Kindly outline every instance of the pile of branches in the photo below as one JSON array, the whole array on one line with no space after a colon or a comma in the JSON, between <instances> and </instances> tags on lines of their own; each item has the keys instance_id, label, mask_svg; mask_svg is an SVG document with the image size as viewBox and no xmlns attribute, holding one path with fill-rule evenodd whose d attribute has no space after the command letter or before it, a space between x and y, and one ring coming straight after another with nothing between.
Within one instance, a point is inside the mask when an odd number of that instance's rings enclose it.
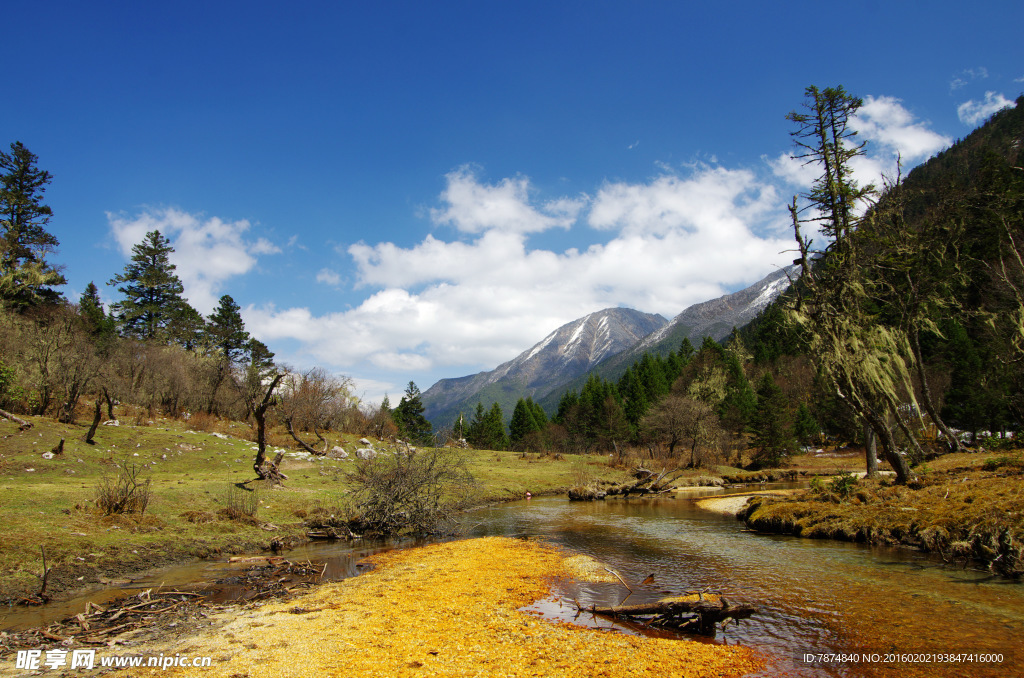
<instances>
[{"instance_id":1,"label":"pile of branches","mask_svg":"<svg viewBox=\"0 0 1024 678\"><path fill-rule=\"evenodd\" d=\"M638 467L631 474L634 480L608 489L607 495L612 496L619 495L623 496L657 494L668 492L672 487L676 479L684 473L686 469L662 469L659 473L643 467Z\"/></svg>"},{"instance_id":2,"label":"pile of branches","mask_svg":"<svg viewBox=\"0 0 1024 678\"><path fill-rule=\"evenodd\" d=\"M63 647L104 646L120 643L149 625L159 618L191 613L202 605L203 594L179 591L168 591L156 593L149 589L136 595L114 601L105 606L89 602L84 612L45 627L12 633L4 633L0 639L0 656L18 649L37 647L44 644L60 643Z\"/></svg>"}]
</instances>

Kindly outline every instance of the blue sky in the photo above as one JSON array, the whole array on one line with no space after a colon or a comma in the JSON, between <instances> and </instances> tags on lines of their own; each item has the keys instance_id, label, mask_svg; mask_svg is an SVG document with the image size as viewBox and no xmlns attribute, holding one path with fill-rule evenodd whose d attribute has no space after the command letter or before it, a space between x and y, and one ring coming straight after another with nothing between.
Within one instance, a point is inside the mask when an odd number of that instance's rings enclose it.
<instances>
[{"instance_id":1,"label":"blue sky","mask_svg":"<svg viewBox=\"0 0 1024 678\"><path fill-rule=\"evenodd\" d=\"M5 68L0 144L22 141L55 177L46 195L61 246L53 261L65 265L70 299L95 280L108 302L118 297L105 283L124 268L133 243L155 227L171 238L188 299L205 314L225 292L243 306L247 327L293 368L321 365L354 379L362 396L398 395L411 378L424 390L439 378L475 373L510 359L562 324L601 308L623 305L672 317L688 305L746 286L792 258L785 205L809 177L784 157L791 150L785 114L801 105L805 87L841 84L866 102L858 125L872 152L858 168L865 181L891 165L896 150L913 166L954 141L1024 92L1023 5L1019 2L716 2L470 2L280 3L252 2L6 3L0 52Z\"/></svg>"}]
</instances>

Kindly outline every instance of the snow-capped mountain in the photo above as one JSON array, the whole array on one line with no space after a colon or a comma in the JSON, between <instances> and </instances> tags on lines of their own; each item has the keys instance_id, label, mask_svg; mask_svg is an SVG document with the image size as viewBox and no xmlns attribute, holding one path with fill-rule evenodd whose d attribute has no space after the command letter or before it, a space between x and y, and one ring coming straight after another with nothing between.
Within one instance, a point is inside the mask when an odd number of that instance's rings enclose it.
<instances>
[{"instance_id":1,"label":"snow-capped mountain","mask_svg":"<svg viewBox=\"0 0 1024 678\"><path fill-rule=\"evenodd\" d=\"M519 398L529 396L538 399L588 370L605 359L622 351L668 323L664 317L625 308L610 308L590 314L560 327L524 353L490 371L453 379L440 380L423 393L424 416L436 424L448 424L460 411L469 413L479 400L489 407L496 400L508 416Z\"/></svg>"},{"instance_id":2,"label":"snow-capped mountain","mask_svg":"<svg viewBox=\"0 0 1024 678\"><path fill-rule=\"evenodd\" d=\"M799 276L799 266L791 266L772 273L756 283L740 291L690 306L671 320L626 308L614 308L596 312L560 327L524 353L490 371L458 378L440 380L423 393L424 415L437 426L449 425L460 411L470 416L478 401L488 408L497 401L508 418L519 398L531 396L550 412L554 409L561 395L569 389L579 390L590 372L614 381L645 352L665 355L678 348L685 336L697 349L707 335L720 342L734 329L746 325L789 287L791 277Z\"/></svg>"},{"instance_id":3,"label":"snow-capped mountain","mask_svg":"<svg viewBox=\"0 0 1024 678\"><path fill-rule=\"evenodd\" d=\"M632 346L603 360L585 375L574 379L551 391L538 402L548 411L554 410L562 394L569 390L579 390L590 373L612 381L617 380L644 352L665 355L679 347L684 338L688 338L697 350L707 335L717 341L725 339L734 328L741 328L750 322L789 287L791 278L799 277L799 266L794 265L776 271L743 290L688 307L665 325L644 337Z\"/></svg>"}]
</instances>

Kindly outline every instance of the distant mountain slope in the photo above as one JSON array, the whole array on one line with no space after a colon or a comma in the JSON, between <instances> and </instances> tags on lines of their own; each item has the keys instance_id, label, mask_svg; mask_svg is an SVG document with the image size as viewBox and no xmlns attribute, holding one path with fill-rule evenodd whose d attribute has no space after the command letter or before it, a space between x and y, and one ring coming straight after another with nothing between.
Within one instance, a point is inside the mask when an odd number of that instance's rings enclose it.
<instances>
[{"instance_id":1,"label":"distant mountain slope","mask_svg":"<svg viewBox=\"0 0 1024 678\"><path fill-rule=\"evenodd\" d=\"M661 328L644 337L629 348L607 358L589 371L555 389L538 401L548 412L554 411L561 396L568 390L580 390L591 373L609 380L617 380L645 352L664 356L678 348L684 338L688 338L697 349L707 335L719 342L729 335L734 327L739 328L750 322L790 286L790 276L799 275L799 267L794 265L773 272L749 287L731 294L690 306Z\"/></svg>"},{"instance_id":2,"label":"distant mountain slope","mask_svg":"<svg viewBox=\"0 0 1024 678\"><path fill-rule=\"evenodd\" d=\"M540 398L609 357L625 349L664 326L668 321L663 317L626 308L610 308L591 314L560 327L537 344L514 359L499 366L495 370L457 378L440 380L422 394L425 416L436 426L449 425L460 412L470 414L478 401L489 407L497 401L508 417L520 397Z\"/></svg>"}]
</instances>

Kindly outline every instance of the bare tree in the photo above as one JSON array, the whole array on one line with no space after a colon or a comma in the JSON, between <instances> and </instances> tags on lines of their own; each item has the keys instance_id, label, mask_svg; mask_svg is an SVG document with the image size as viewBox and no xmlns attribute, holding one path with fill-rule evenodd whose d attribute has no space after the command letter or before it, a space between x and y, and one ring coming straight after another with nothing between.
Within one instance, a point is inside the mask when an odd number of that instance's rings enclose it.
<instances>
[{"instance_id":1,"label":"bare tree","mask_svg":"<svg viewBox=\"0 0 1024 678\"><path fill-rule=\"evenodd\" d=\"M669 445L669 456L673 458L677 446L684 445L689 449L690 457L687 467L696 468L705 465L717 450L722 434L719 418L714 409L707 403L692 397L673 392L661 401L641 422L641 428L649 435Z\"/></svg>"},{"instance_id":2,"label":"bare tree","mask_svg":"<svg viewBox=\"0 0 1024 678\"><path fill-rule=\"evenodd\" d=\"M353 398L351 394L351 379L344 377L336 377L329 374L324 369L317 367L300 374L288 373L283 380L279 416L291 436L305 451L319 455L326 454L328 444L321 431L330 430L342 419ZM302 439L298 434L304 431L311 431L321 445L321 449L317 449Z\"/></svg>"}]
</instances>

